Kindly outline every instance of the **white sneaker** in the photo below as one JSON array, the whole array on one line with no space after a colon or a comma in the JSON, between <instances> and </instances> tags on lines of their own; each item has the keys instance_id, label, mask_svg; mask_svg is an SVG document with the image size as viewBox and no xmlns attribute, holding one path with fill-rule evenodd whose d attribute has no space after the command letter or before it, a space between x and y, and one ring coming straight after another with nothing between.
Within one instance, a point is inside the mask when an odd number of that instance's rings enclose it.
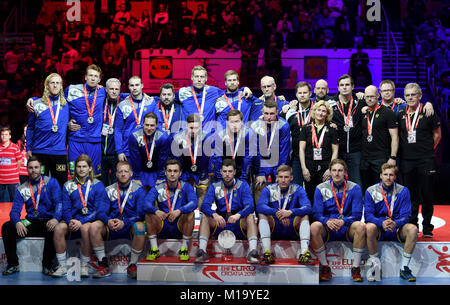
<instances>
[{"instance_id":1,"label":"white sneaker","mask_svg":"<svg viewBox=\"0 0 450 305\"><path fill-rule=\"evenodd\" d=\"M56 268L58 269L52 274L52 277L56 278L60 278L66 276L67 272L66 266L60 265Z\"/></svg>"},{"instance_id":2,"label":"white sneaker","mask_svg":"<svg viewBox=\"0 0 450 305\"><path fill-rule=\"evenodd\" d=\"M83 265L81 265L81 270L80 274L81 278L88 278L89 276L89 265L87 264Z\"/></svg>"}]
</instances>

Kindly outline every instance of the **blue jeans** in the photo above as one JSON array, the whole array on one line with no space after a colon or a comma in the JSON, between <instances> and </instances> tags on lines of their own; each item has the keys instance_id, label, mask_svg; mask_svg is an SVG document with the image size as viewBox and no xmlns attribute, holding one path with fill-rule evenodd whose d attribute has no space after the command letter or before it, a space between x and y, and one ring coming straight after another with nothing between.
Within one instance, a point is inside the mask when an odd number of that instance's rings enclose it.
<instances>
[{"instance_id":1,"label":"blue jeans","mask_svg":"<svg viewBox=\"0 0 450 305\"><path fill-rule=\"evenodd\" d=\"M15 194L16 190L19 185L18 183L14 184L0 184L0 202L12 202L14 199Z\"/></svg>"},{"instance_id":2,"label":"blue jeans","mask_svg":"<svg viewBox=\"0 0 450 305\"><path fill-rule=\"evenodd\" d=\"M360 170L361 156L361 152L356 152L352 153L341 153L339 158L343 159L346 163L348 168L348 172L349 180L361 186L362 182L361 179Z\"/></svg>"}]
</instances>

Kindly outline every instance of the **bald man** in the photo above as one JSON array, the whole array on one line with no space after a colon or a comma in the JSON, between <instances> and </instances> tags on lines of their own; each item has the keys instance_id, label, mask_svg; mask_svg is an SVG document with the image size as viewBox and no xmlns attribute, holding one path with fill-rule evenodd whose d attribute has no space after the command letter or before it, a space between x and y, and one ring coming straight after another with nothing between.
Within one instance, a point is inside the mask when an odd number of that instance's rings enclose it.
<instances>
[{"instance_id":1,"label":"bald man","mask_svg":"<svg viewBox=\"0 0 450 305\"><path fill-rule=\"evenodd\" d=\"M314 92L315 96L314 95L313 100L314 102L318 100L323 100L327 101L330 97L328 95L329 90L327 81L323 80L325 79L319 79L315 84L314 88Z\"/></svg>"},{"instance_id":2,"label":"bald man","mask_svg":"<svg viewBox=\"0 0 450 305\"><path fill-rule=\"evenodd\" d=\"M365 100L368 107L368 110L362 120L362 137L361 170L362 187L364 192L370 186L378 182L380 177L382 164L387 163L391 165L396 165L397 155L399 145L398 130L398 125L395 114L390 108L378 103L379 94L378 90L375 86L371 85L365 88Z\"/></svg>"},{"instance_id":3,"label":"bald man","mask_svg":"<svg viewBox=\"0 0 450 305\"><path fill-rule=\"evenodd\" d=\"M278 111L279 109L278 115L286 114L289 109L289 103L285 100L284 96L277 96L275 93L277 86L274 78L270 76L263 76L260 82L261 86L261 90L263 94L260 98L253 103L252 108L250 114L250 121L255 121L259 120L262 112L262 108L265 101L273 98L277 105Z\"/></svg>"}]
</instances>

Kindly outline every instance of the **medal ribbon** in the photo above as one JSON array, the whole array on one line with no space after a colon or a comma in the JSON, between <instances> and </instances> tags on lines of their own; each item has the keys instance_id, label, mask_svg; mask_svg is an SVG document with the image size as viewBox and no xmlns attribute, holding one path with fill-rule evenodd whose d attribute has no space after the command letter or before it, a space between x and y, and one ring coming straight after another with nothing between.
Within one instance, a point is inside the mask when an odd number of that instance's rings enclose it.
<instances>
[{"instance_id":1,"label":"medal ribbon","mask_svg":"<svg viewBox=\"0 0 450 305\"><path fill-rule=\"evenodd\" d=\"M81 189L81 185L78 183L77 182L77 186L81 201L82 201L83 208L85 208L87 204L88 200L89 191L90 191L91 180L89 179L87 184L86 191L86 197L84 197Z\"/></svg>"},{"instance_id":2,"label":"medal ribbon","mask_svg":"<svg viewBox=\"0 0 450 305\"><path fill-rule=\"evenodd\" d=\"M160 104L160 110L162 114L164 120L165 130L169 130L169 129L173 115L174 111L174 104L172 104L171 109L167 115L165 114L166 112L165 108Z\"/></svg>"},{"instance_id":3,"label":"medal ribbon","mask_svg":"<svg viewBox=\"0 0 450 305\"><path fill-rule=\"evenodd\" d=\"M166 183L165 187L167 198L169 212L172 212L172 207L171 203L169 190L168 188L168 184ZM175 191L173 204L173 208L175 208L178 195L178 194L180 191L180 182L178 182L176 191Z\"/></svg>"},{"instance_id":4,"label":"medal ribbon","mask_svg":"<svg viewBox=\"0 0 450 305\"><path fill-rule=\"evenodd\" d=\"M339 214L341 215L343 214L343 210L345 201L347 186L347 184L345 180L344 182L344 186L343 193L341 201L341 205L339 205L339 201L336 194L333 183L333 181L330 181L331 184L333 195L335 199L336 205L338 208Z\"/></svg>"},{"instance_id":5,"label":"medal ribbon","mask_svg":"<svg viewBox=\"0 0 450 305\"><path fill-rule=\"evenodd\" d=\"M113 124L117 110L117 109L119 102L120 97L118 95L116 104L116 108L112 114L111 116L111 112L112 110L107 108L108 104L108 102L106 101L104 109L104 113L103 122L107 121L106 120L106 114L108 114L108 124L111 128L113 125Z\"/></svg>"},{"instance_id":6,"label":"medal ribbon","mask_svg":"<svg viewBox=\"0 0 450 305\"><path fill-rule=\"evenodd\" d=\"M278 122L278 121L274 124L272 124L270 140L268 144L267 141L267 125L266 121L264 124L265 130L265 134L267 150L270 151L271 146L273 142L276 131L276 127L279 127L274 125L279 123Z\"/></svg>"},{"instance_id":7,"label":"medal ribbon","mask_svg":"<svg viewBox=\"0 0 450 305\"><path fill-rule=\"evenodd\" d=\"M325 131L327 128L325 125L322 127L321 136L320 134L320 138L318 141L315 128L315 124L311 124L312 138L312 145L317 147L315 148L319 149L322 146L324 137Z\"/></svg>"},{"instance_id":8,"label":"medal ribbon","mask_svg":"<svg viewBox=\"0 0 450 305\"><path fill-rule=\"evenodd\" d=\"M120 194L119 183L117 183L117 190L118 206L120 214L123 214L124 205L125 206L128 199L129 195L131 191L132 181L130 181L130 184L126 192L123 203L121 204Z\"/></svg>"},{"instance_id":9,"label":"medal ribbon","mask_svg":"<svg viewBox=\"0 0 450 305\"><path fill-rule=\"evenodd\" d=\"M153 134L153 138L151 147L149 153L148 146L146 136L144 133L144 144L148 160L149 161L151 161L153 155L155 143L156 138L155 134Z\"/></svg>"},{"instance_id":10,"label":"medal ribbon","mask_svg":"<svg viewBox=\"0 0 450 305\"><path fill-rule=\"evenodd\" d=\"M408 134L411 136L417 127L420 119L419 117L419 113L422 111L423 105L424 104L420 104L420 107L417 107L417 108L414 115L413 121L411 124L411 120L408 112L409 108L409 106L407 107L406 112L406 116L405 121L407 131L408 129Z\"/></svg>"},{"instance_id":11,"label":"medal ribbon","mask_svg":"<svg viewBox=\"0 0 450 305\"><path fill-rule=\"evenodd\" d=\"M95 89L95 92L92 105L92 109L89 104L88 95L86 87L86 83L84 86L84 91L85 101L88 112L89 117L92 117L93 115L94 110L96 102L97 96L97 89Z\"/></svg>"},{"instance_id":12,"label":"medal ribbon","mask_svg":"<svg viewBox=\"0 0 450 305\"><path fill-rule=\"evenodd\" d=\"M192 86L192 92L194 99L195 102L198 110L199 115L202 115L203 113L204 106L206 93L206 89L207 88L203 87L202 98L201 106L199 105L195 90L194 89Z\"/></svg>"},{"instance_id":13,"label":"medal ribbon","mask_svg":"<svg viewBox=\"0 0 450 305\"><path fill-rule=\"evenodd\" d=\"M52 107L52 103L49 97L48 96L48 101L47 99L49 109L51 116L53 125L56 126L57 124L58 119L60 110L60 103L58 98L57 105L56 116L56 118Z\"/></svg>"},{"instance_id":14,"label":"medal ribbon","mask_svg":"<svg viewBox=\"0 0 450 305\"><path fill-rule=\"evenodd\" d=\"M241 108L241 104L242 102L241 97L241 93L239 90L238 95L238 109L240 112ZM226 95L225 93L224 95L223 95L225 99L231 110L234 110L234 108Z\"/></svg>"},{"instance_id":15,"label":"medal ribbon","mask_svg":"<svg viewBox=\"0 0 450 305\"><path fill-rule=\"evenodd\" d=\"M353 100L353 96L350 101L350 103L348 111L347 116L344 115L344 106L343 102L339 101L339 103L337 103L337 107L339 111L345 119L345 125L348 126L353 106L354 98ZM340 105L341 107L338 106ZM341 109L342 106L342 111ZM355 109L356 111L356 108Z\"/></svg>"},{"instance_id":16,"label":"medal ribbon","mask_svg":"<svg viewBox=\"0 0 450 305\"><path fill-rule=\"evenodd\" d=\"M299 104L299 111L296 113L298 122L298 126L301 127L305 125L310 123L311 117L311 110L314 104L314 103L311 102L310 106L310 110L308 114L305 119L303 113L306 112L306 108L304 111L300 103ZM299 112L300 113L301 111L302 115L300 116Z\"/></svg>"},{"instance_id":17,"label":"medal ribbon","mask_svg":"<svg viewBox=\"0 0 450 305\"><path fill-rule=\"evenodd\" d=\"M137 114L136 109L134 105L133 99L130 95L130 101L134 115L136 123L139 127L141 120L142 116L144 107L145 107L145 95L142 100L142 104L140 109L139 116Z\"/></svg>"},{"instance_id":18,"label":"medal ribbon","mask_svg":"<svg viewBox=\"0 0 450 305\"><path fill-rule=\"evenodd\" d=\"M241 129L237 135L238 139L237 140L236 145L233 149L233 141L231 137L230 131L227 127L227 131L229 142L232 158L234 160L240 144L241 136Z\"/></svg>"},{"instance_id":19,"label":"medal ribbon","mask_svg":"<svg viewBox=\"0 0 450 305\"><path fill-rule=\"evenodd\" d=\"M31 184L29 181L29 187L31 195L32 202L35 209L37 211L38 209L42 187L44 184L42 176L41 175L38 190L37 199L35 199L33 189Z\"/></svg>"},{"instance_id":20,"label":"medal ribbon","mask_svg":"<svg viewBox=\"0 0 450 305\"><path fill-rule=\"evenodd\" d=\"M392 215L393 210L395 201L396 199L396 189L395 184L394 182L393 194L391 198L391 202L390 206L387 200L387 197L383 189L382 183L381 185L380 183L380 187L381 191L384 201L385 204L388 212L388 216L391 217Z\"/></svg>"},{"instance_id":21,"label":"medal ribbon","mask_svg":"<svg viewBox=\"0 0 450 305\"><path fill-rule=\"evenodd\" d=\"M371 118L369 121L370 113L367 113L367 119L368 131L368 135L372 135L373 121L375 117L375 115L377 111L380 107L380 106L378 103L374 111L373 112L372 120Z\"/></svg>"},{"instance_id":22,"label":"medal ribbon","mask_svg":"<svg viewBox=\"0 0 450 305\"><path fill-rule=\"evenodd\" d=\"M280 197L278 201L279 205L279 208L280 206L283 211L286 208L288 200L291 194L291 186L289 186L287 193L287 194L284 200L283 205L281 205L281 189L278 185L278 191L280 195Z\"/></svg>"},{"instance_id":23,"label":"medal ribbon","mask_svg":"<svg viewBox=\"0 0 450 305\"><path fill-rule=\"evenodd\" d=\"M227 213L230 213L231 211L233 197L233 193L236 189L235 185L234 187L235 181L233 178L233 187L230 196L230 200L228 203L227 193L226 188L224 183L222 183L224 194L225 201L226 205Z\"/></svg>"}]
</instances>

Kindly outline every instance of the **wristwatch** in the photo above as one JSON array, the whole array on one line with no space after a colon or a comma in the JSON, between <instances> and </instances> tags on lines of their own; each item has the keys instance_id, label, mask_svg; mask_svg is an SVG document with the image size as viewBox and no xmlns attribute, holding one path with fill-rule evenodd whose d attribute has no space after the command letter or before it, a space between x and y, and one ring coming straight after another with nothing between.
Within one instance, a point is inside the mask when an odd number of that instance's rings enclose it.
<instances>
[{"instance_id":1,"label":"wristwatch","mask_svg":"<svg viewBox=\"0 0 450 305\"><path fill-rule=\"evenodd\" d=\"M390 159L397 160L397 157L395 156L390 156Z\"/></svg>"}]
</instances>

